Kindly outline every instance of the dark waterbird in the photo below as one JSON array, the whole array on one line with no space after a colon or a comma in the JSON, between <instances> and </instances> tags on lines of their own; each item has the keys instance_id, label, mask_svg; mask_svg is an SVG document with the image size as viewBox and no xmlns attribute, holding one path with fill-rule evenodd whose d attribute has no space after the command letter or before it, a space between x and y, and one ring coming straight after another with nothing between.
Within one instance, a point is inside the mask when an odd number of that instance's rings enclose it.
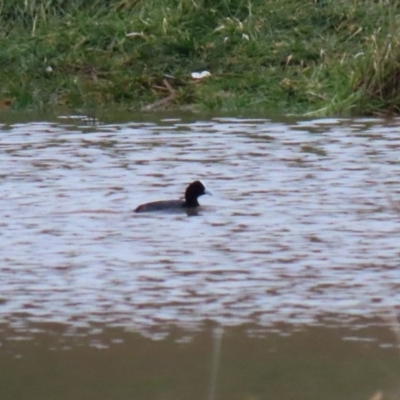
<instances>
[{"instance_id":1,"label":"dark waterbird","mask_svg":"<svg viewBox=\"0 0 400 400\"><path fill-rule=\"evenodd\" d=\"M185 194L185 198L181 200L173 200L159 201L147 203L138 206L135 210L135 212L147 212L156 211L181 210L179 209L188 210L193 210L199 207L198 197L207 194L211 194L206 188L202 181L198 180L191 183L186 189Z\"/></svg>"}]
</instances>

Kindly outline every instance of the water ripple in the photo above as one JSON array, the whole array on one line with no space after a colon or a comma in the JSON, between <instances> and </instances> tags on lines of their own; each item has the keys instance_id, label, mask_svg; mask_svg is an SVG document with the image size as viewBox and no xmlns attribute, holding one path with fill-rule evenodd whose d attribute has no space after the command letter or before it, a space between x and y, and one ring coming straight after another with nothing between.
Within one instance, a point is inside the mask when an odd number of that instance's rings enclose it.
<instances>
[{"instance_id":1,"label":"water ripple","mask_svg":"<svg viewBox=\"0 0 400 400\"><path fill-rule=\"evenodd\" d=\"M389 317L400 310L400 276L398 272L400 220L397 207L400 197L399 120L361 119L331 119L282 122L265 119L242 119L218 118L198 121L174 118L154 121L87 126L71 119L52 122L10 124L2 127L0 161L2 165L0 207L2 238L0 245L0 319L4 321L58 322L75 325L98 322L141 330L157 324L173 323L188 326L210 319L229 325L252 321L267 327L277 322L318 324L321 316L338 315L333 323L348 322L359 317ZM136 214L131 211L142 202L175 196L183 191L187 183L198 178L205 180L215 196L201 198L204 207L195 218L183 214Z\"/></svg>"}]
</instances>

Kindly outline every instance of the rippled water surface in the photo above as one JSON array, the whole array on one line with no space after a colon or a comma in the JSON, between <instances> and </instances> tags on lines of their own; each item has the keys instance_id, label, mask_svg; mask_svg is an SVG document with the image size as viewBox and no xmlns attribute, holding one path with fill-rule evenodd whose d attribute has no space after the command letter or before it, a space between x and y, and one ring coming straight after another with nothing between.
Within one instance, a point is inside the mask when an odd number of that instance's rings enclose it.
<instances>
[{"instance_id":1,"label":"rippled water surface","mask_svg":"<svg viewBox=\"0 0 400 400\"><path fill-rule=\"evenodd\" d=\"M281 322L291 325L350 324L362 317L390 320L400 311L400 302L400 121L375 119L273 120L268 119L200 118L195 117L165 118L149 121L132 118L130 122L89 124L83 119L69 117L50 122L7 123L1 126L0 257L0 320L16 327L25 323L58 322L78 327L98 323L145 332L153 327L169 323L191 328L208 319L226 325L253 323L266 328ZM156 213L138 214L132 212L137 205L147 201L180 197L188 183L201 178L214 195L201 197L202 206L196 215Z\"/></svg>"}]
</instances>

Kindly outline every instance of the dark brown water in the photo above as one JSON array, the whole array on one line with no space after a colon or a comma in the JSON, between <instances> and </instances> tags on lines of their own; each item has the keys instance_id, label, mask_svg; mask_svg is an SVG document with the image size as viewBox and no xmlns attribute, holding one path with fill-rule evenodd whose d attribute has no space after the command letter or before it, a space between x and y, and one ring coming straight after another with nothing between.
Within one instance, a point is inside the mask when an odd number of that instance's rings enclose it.
<instances>
[{"instance_id":1,"label":"dark brown water","mask_svg":"<svg viewBox=\"0 0 400 400\"><path fill-rule=\"evenodd\" d=\"M114 399L181 399L208 400L211 379L213 339L210 327L191 333L171 328L169 334L162 340L154 340L134 332L128 332L121 328L93 328L89 331L81 330L72 334L58 325L36 325L30 340L23 340L10 330L3 330L1 335L9 335L10 339L3 341L0 366L1 379L0 394L2 399ZM274 331L260 332L257 326L226 327L222 340L214 398L219 399L268 399L272 398L305 400L314 399L369 399L378 392L383 393L386 399L400 399L399 373L400 357L392 344L393 336L380 327L369 327L352 333L342 328L305 328L293 331L288 327L281 326Z\"/></svg>"},{"instance_id":2,"label":"dark brown water","mask_svg":"<svg viewBox=\"0 0 400 400\"><path fill-rule=\"evenodd\" d=\"M126 122L90 124L81 118L59 118L51 122L4 123L0 128L0 223L1 227L0 260L0 370L6 378L0 388L1 399L152 399L207 398L212 374L217 372L215 399L303 399L369 398L379 390L395 399L400 381L400 357L398 353L398 319L400 311L400 121L373 119L276 120L190 117L145 119L141 116ZM189 182L201 178L214 195L201 198L202 207L196 215L176 214L134 214L133 209L142 202L180 197ZM212 373L213 326L224 326L218 368Z\"/></svg>"}]
</instances>

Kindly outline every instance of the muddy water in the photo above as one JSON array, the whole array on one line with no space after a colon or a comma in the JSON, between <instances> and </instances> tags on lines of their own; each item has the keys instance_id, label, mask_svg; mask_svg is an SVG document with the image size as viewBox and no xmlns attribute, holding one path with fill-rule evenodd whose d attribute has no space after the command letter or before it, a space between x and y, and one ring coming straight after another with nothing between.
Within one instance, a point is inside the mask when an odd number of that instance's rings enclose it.
<instances>
[{"instance_id":1,"label":"muddy water","mask_svg":"<svg viewBox=\"0 0 400 400\"><path fill-rule=\"evenodd\" d=\"M240 345L221 355L221 372L223 357L240 359L237 375L253 373L252 378L241 386L237 377L227 374L224 388L237 381L237 398L300 398L286 392L303 393L302 398L336 398L347 395L372 396L376 390L392 389L400 375L396 336L400 302L399 240L400 230L400 120L369 119L286 120L184 117L138 117L123 121L89 121L83 118L59 117L51 121L5 122L0 128L0 226L0 339L5 357L0 368L16 377L31 375L32 384L20 387L11 377L3 388L4 398L110 398L108 391L102 397L97 390L104 375L111 379L108 389L125 388L116 398L205 398L208 384L196 362L209 373L213 341L203 339L199 348L194 337L212 338L213 328L204 329L204 323L225 327L222 343L240 336ZM133 209L142 202L180 197L189 181L201 178L214 195L201 197L202 207L193 216L185 213L134 214ZM372 366L379 357L379 366L342 381L333 365L340 363L350 337L355 369L363 348ZM152 355L147 378L138 373L116 376L95 360L99 352L119 365L127 354L137 353L141 362L135 367L124 359L123 366L134 371ZM192 372L205 392L180 393L184 367L197 357ZM84 362L97 378L66 392L65 380L72 380L77 367ZM262 374L268 356L255 350L252 358L238 348L250 348L255 340L264 340L263 346L274 354L276 369L270 366L268 379ZM176 362L176 375L156 362L166 351L173 358L183 346L189 354ZM57 358L69 361L56 377L38 373L32 364L51 369ZM322 374L317 395L311 382L306 384L296 374L311 376ZM272 334L297 351L292 354L270 344ZM324 364L313 340L323 348L333 348L325 354L332 362ZM295 344L304 333L312 338L300 351ZM229 390L220 389L219 399L235 398ZM293 359L310 360L309 369L295 363ZM48 384L52 389L47 392L41 389ZM370 329L366 340L362 330ZM180 333L174 336L170 330L178 329ZM139 351L145 345L147 353Z\"/></svg>"}]
</instances>

